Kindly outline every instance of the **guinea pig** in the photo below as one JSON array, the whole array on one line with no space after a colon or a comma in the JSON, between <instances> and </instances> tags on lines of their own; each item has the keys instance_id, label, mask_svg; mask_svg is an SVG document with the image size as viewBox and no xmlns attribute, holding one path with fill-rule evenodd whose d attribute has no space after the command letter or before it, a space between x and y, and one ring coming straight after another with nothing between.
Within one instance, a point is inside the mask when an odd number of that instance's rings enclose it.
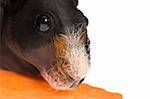
<instances>
[{"instance_id":1,"label":"guinea pig","mask_svg":"<svg viewBox=\"0 0 150 99\"><path fill-rule=\"evenodd\" d=\"M49 84L51 86L56 89L61 90L65 90L73 88L79 85L84 79L89 70L90 66L90 41L87 32L88 19L84 15L77 7L78 3L78 0L0 0L0 31L1 35L0 44L1 42L0 49L1 52L0 57L0 68L2 69L11 71L23 74L32 75L41 75Z\"/></svg>"}]
</instances>

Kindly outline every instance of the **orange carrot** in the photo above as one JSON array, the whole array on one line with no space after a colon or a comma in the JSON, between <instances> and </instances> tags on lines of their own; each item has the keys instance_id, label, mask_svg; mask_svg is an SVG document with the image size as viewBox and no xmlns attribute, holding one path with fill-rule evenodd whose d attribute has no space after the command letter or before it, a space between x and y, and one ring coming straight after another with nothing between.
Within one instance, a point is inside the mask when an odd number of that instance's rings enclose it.
<instances>
[{"instance_id":1,"label":"orange carrot","mask_svg":"<svg viewBox=\"0 0 150 99\"><path fill-rule=\"evenodd\" d=\"M12 72L1 70L0 71L0 99L122 99L122 96L119 94L115 93L111 93L99 88L93 87L90 86L86 84L82 84L78 87L71 90L59 91L52 88L48 85L48 83L41 78L39 77L31 77L19 74L14 73Z\"/></svg>"}]
</instances>

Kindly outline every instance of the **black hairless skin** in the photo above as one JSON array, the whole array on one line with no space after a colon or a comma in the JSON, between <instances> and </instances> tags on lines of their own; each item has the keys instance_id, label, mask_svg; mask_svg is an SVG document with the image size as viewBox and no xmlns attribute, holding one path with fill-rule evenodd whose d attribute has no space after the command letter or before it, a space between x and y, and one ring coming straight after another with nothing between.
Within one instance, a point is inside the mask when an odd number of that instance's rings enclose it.
<instances>
[{"instance_id":1,"label":"black hairless skin","mask_svg":"<svg viewBox=\"0 0 150 99\"><path fill-rule=\"evenodd\" d=\"M40 75L54 88L61 90L69 89L74 87L80 84L84 79L89 69L90 60L89 41L87 34L86 26L88 25L88 20L78 8L77 10L78 0L0 0L0 52L0 68L3 69L12 71L24 74L33 75Z\"/></svg>"}]
</instances>

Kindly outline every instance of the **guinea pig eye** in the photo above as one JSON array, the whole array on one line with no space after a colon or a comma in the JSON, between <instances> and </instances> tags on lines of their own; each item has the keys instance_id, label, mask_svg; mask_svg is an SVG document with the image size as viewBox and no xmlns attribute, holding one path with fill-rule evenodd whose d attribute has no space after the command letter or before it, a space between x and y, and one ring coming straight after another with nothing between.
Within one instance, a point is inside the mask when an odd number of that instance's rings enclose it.
<instances>
[{"instance_id":1,"label":"guinea pig eye","mask_svg":"<svg viewBox=\"0 0 150 99\"><path fill-rule=\"evenodd\" d=\"M51 18L47 15L40 15L42 16L37 17L36 22L36 29L41 32L45 32L49 30L51 27L52 18Z\"/></svg>"}]
</instances>

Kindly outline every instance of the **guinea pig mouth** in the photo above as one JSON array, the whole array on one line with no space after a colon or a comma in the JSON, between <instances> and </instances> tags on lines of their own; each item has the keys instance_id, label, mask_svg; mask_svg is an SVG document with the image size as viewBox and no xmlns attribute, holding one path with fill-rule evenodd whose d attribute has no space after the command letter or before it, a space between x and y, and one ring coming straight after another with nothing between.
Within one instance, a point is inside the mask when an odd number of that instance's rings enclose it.
<instances>
[{"instance_id":1,"label":"guinea pig mouth","mask_svg":"<svg viewBox=\"0 0 150 99\"><path fill-rule=\"evenodd\" d=\"M45 78L50 85L56 89L63 90L72 88L79 85L83 80L89 70L89 63L90 65L89 58L89 53L87 53L84 43L85 41L84 35L83 35L79 33L68 33L67 31L67 34L61 34L55 38L53 42L53 46L56 51L55 53L56 55L56 61L54 62L53 63L48 70L44 70L44 72L40 74L42 74L43 78Z\"/></svg>"}]
</instances>

